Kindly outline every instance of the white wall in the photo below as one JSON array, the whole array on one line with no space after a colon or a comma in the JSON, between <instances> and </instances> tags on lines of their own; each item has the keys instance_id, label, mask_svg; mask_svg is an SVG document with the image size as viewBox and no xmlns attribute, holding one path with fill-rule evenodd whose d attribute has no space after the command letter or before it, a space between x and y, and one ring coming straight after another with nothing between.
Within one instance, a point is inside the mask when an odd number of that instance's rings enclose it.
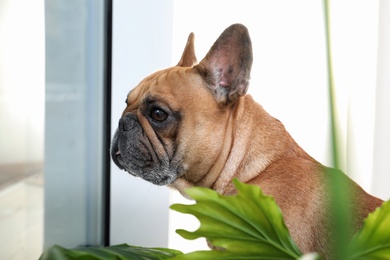
<instances>
[{"instance_id":1,"label":"white wall","mask_svg":"<svg viewBox=\"0 0 390 260\"><path fill-rule=\"evenodd\" d=\"M342 156L344 161L343 170L347 173L368 191L375 192L371 188L374 132L376 80L378 51L378 28L379 0L343 0L341 1L330 1L330 5L333 59L338 118L341 129Z\"/></svg>"},{"instance_id":2,"label":"white wall","mask_svg":"<svg viewBox=\"0 0 390 260\"><path fill-rule=\"evenodd\" d=\"M381 0L379 8L380 12L379 17L379 32L378 55L377 88L376 95L374 143L373 166L373 173L374 177L372 183L372 191L378 196L387 200L390 199L390 165L389 161L390 155L390 117L389 113L390 109L390 73L389 75L390 67L390 1L385 0Z\"/></svg>"},{"instance_id":3,"label":"white wall","mask_svg":"<svg viewBox=\"0 0 390 260\"><path fill-rule=\"evenodd\" d=\"M146 76L157 70L171 65L172 15L172 0L153 0L147 1L125 0L115 0L113 8L113 60L112 83L112 135L118 126L118 121L125 107L125 99L129 91L133 88ZM111 227L110 236L111 244L127 243L138 246L167 247L168 227L169 195L167 187L158 187L120 170L113 162L111 168Z\"/></svg>"}]
</instances>

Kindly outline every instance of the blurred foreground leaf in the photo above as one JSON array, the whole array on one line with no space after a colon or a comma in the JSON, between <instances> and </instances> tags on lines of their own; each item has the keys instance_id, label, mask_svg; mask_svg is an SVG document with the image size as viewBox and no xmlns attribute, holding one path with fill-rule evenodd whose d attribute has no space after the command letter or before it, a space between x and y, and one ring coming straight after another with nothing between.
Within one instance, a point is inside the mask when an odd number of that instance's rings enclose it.
<instances>
[{"instance_id":1,"label":"blurred foreground leaf","mask_svg":"<svg viewBox=\"0 0 390 260\"><path fill-rule=\"evenodd\" d=\"M40 258L40 260L68 260L72 259L95 260L123 260L127 259L142 260L161 260L170 259L178 255L183 254L179 251L170 249L160 248L147 248L131 246L126 244L122 244L113 246L105 247L83 247L72 249L66 249L62 247L56 245L50 248L44 252Z\"/></svg>"},{"instance_id":2,"label":"blurred foreground leaf","mask_svg":"<svg viewBox=\"0 0 390 260\"><path fill-rule=\"evenodd\" d=\"M199 251L179 256L175 259L295 259L303 255L293 241L284 223L281 211L272 197L265 196L258 186L244 184L235 179L233 184L237 187L238 194L234 196L221 196L217 192L210 189L195 187L187 190L188 195L196 201L196 204L191 205L175 204L171 206L172 209L182 213L191 214L198 218L201 224L200 228L194 232L190 232L183 230L177 230L176 232L186 239L195 239L201 237L207 238L213 246L222 248L225 250Z\"/></svg>"},{"instance_id":3,"label":"blurred foreground leaf","mask_svg":"<svg viewBox=\"0 0 390 260\"><path fill-rule=\"evenodd\" d=\"M390 259L390 201L382 203L382 206L378 208L365 219L362 229L353 237L348 248L348 259Z\"/></svg>"}]
</instances>

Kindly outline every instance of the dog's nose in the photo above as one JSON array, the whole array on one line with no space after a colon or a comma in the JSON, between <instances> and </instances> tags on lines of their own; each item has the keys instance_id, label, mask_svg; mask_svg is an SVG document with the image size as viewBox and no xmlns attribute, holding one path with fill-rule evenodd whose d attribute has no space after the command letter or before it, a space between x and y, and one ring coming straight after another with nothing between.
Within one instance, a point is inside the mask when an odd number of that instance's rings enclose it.
<instances>
[{"instance_id":1,"label":"dog's nose","mask_svg":"<svg viewBox=\"0 0 390 260\"><path fill-rule=\"evenodd\" d=\"M125 122L129 120L126 120L123 118L122 117L119 121L118 129L120 129L122 131L130 131L132 127L132 126L131 122L129 125L129 122Z\"/></svg>"},{"instance_id":2,"label":"dog's nose","mask_svg":"<svg viewBox=\"0 0 390 260\"><path fill-rule=\"evenodd\" d=\"M119 122L118 129L124 132L127 131L129 131L134 128L135 120L132 115L126 115L120 119Z\"/></svg>"}]
</instances>

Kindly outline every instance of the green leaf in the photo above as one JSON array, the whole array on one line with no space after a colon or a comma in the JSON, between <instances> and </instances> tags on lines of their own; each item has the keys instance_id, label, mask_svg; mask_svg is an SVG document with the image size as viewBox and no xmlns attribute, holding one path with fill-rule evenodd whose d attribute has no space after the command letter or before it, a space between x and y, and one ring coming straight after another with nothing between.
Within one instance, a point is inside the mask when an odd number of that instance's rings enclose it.
<instances>
[{"instance_id":1,"label":"green leaf","mask_svg":"<svg viewBox=\"0 0 390 260\"><path fill-rule=\"evenodd\" d=\"M390 259L390 201L388 201L383 203L381 207L378 208L365 219L362 229L353 237L349 246L348 251L349 259Z\"/></svg>"},{"instance_id":2,"label":"green leaf","mask_svg":"<svg viewBox=\"0 0 390 260\"><path fill-rule=\"evenodd\" d=\"M41 255L40 260L73 260L77 259L81 260L126 260L130 259L139 260L144 260L148 259L153 260L161 260L170 259L178 255L183 254L179 251L170 249L160 248L147 248L131 246L126 244L122 244L113 246L105 247L83 247L72 249L66 249L57 245L53 246L47 250Z\"/></svg>"},{"instance_id":3,"label":"green leaf","mask_svg":"<svg viewBox=\"0 0 390 260\"><path fill-rule=\"evenodd\" d=\"M272 197L265 196L257 186L244 184L234 179L234 184L238 192L236 196L221 196L217 192L210 189L197 187L191 188L186 191L188 195L196 201L196 204L191 205L175 204L171 206L172 209L182 213L191 214L198 218L201 224L199 229L194 232L190 232L183 230L177 230L176 232L186 239L195 239L201 237L205 237L210 241L213 246L225 249L226 250L200 251L178 256L177 259L295 259L302 255L298 248L293 241L284 223L282 213Z\"/></svg>"}]
</instances>

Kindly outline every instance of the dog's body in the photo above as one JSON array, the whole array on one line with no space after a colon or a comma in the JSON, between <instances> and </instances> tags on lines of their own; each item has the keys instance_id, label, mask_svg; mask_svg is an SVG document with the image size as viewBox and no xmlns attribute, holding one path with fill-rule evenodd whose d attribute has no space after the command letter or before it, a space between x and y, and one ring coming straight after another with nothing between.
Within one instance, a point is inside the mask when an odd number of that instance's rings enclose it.
<instances>
[{"instance_id":1,"label":"dog's body","mask_svg":"<svg viewBox=\"0 0 390 260\"><path fill-rule=\"evenodd\" d=\"M212 188L222 194L235 194L232 179L237 178L243 182L257 185L267 194L273 196L283 213L286 224L294 240L303 252L319 252L329 259L333 242L330 240L329 223L330 216L329 209L330 186L328 169L316 161L298 146L278 120L272 117L246 93L252 61L251 43L247 30L243 25L235 24L226 29L212 47L205 58L197 65L193 43L193 33L189 38L182 57L178 65L155 73L144 79L128 96L126 100L127 104L114 137L111 151L113 160L120 168L157 185L168 185L175 188L185 195L185 189L192 186L200 186ZM362 224L364 218L377 207L381 205L382 201L366 193L356 184L345 176L348 188L354 199L354 212L350 214L352 230L357 230Z\"/></svg>"}]
</instances>

